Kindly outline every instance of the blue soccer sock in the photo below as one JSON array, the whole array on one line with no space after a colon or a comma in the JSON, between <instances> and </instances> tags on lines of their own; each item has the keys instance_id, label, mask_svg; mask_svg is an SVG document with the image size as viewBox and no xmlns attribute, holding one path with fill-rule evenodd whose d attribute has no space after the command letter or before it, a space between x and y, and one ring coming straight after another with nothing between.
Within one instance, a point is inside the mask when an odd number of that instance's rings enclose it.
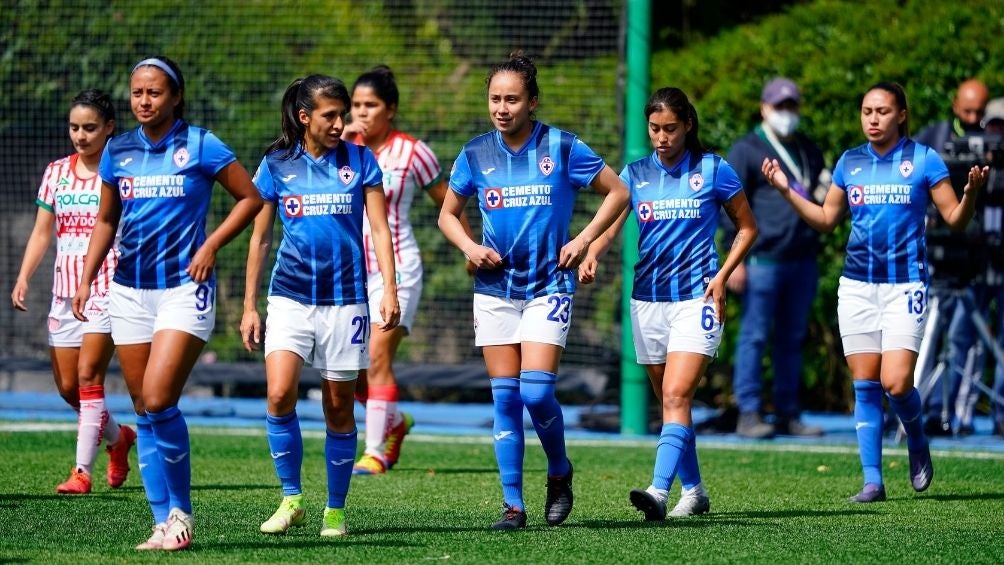
<instances>
[{"instance_id":1,"label":"blue soccer sock","mask_svg":"<svg viewBox=\"0 0 1004 565\"><path fill-rule=\"evenodd\" d=\"M157 447L150 421L145 414L136 416L136 446L139 469L146 496L156 524L165 523L170 511L170 504L167 486L163 472L163 465Z\"/></svg>"},{"instance_id":2,"label":"blue soccer sock","mask_svg":"<svg viewBox=\"0 0 1004 565\"><path fill-rule=\"evenodd\" d=\"M346 499L348 493L357 444L357 429L347 433L336 433L328 430L326 434L325 447L325 458L326 462L328 495L327 508L345 508Z\"/></svg>"},{"instance_id":3,"label":"blue soccer sock","mask_svg":"<svg viewBox=\"0 0 1004 565\"><path fill-rule=\"evenodd\" d=\"M864 476L864 484L883 485L881 461L882 457L883 410L882 405L883 390L881 384L877 381L863 380L855 380L853 384L855 391L855 406L854 410L855 426L859 447L859 454Z\"/></svg>"},{"instance_id":4,"label":"blue soccer sock","mask_svg":"<svg viewBox=\"0 0 1004 565\"><path fill-rule=\"evenodd\" d=\"M548 476L561 477L569 474L570 468L566 452L562 410L555 396L556 374L544 371L521 371L519 381L521 399L527 410L546 455L548 463Z\"/></svg>"},{"instance_id":5,"label":"blue soccer sock","mask_svg":"<svg viewBox=\"0 0 1004 565\"><path fill-rule=\"evenodd\" d=\"M303 442L297 414L295 408L290 414L277 417L266 413L266 427L267 439L277 477L279 478L284 496L302 494L301 472L303 456Z\"/></svg>"},{"instance_id":6,"label":"blue soccer sock","mask_svg":"<svg viewBox=\"0 0 1004 565\"><path fill-rule=\"evenodd\" d=\"M494 449L499 470L504 502L510 506L524 510L526 509L523 499L523 464L525 445L523 426L523 405L520 395L520 382L514 378L490 378L494 411L493 435L494 441Z\"/></svg>"},{"instance_id":7,"label":"blue soccer sock","mask_svg":"<svg viewBox=\"0 0 1004 565\"><path fill-rule=\"evenodd\" d=\"M169 495L171 508L178 508L187 514L192 514L191 493L191 462L189 436L186 421L177 406L172 406L160 412L147 412L156 442L157 449L163 464L163 472Z\"/></svg>"},{"instance_id":8,"label":"blue soccer sock","mask_svg":"<svg viewBox=\"0 0 1004 565\"><path fill-rule=\"evenodd\" d=\"M678 469L678 474L683 488L689 490L699 485L702 481L699 466L696 448L696 437L692 428L688 428L691 437L679 462Z\"/></svg>"},{"instance_id":9,"label":"blue soccer sock","mask_svg":"<svg viewBox=\"0 0 1004 565\"><path fill-rule=\"evenodd\" d=\"M679 464L694 437L693 431L688 427L678 423L668 423L663 425L658 443L652 484L655 488L668 491L677 473Z\"/></svg>"},{"instance_id":10,"label":"blue soccer sock","mask_svg":"<svg viewBox=\"0 0 1004 565\"><path fill-rule=\"evenodd\" d=\"M899 418L905 429L908 449L914 451L924 449L927 445L927 440L923 430L922 413L922 405L919 393L914 386L907 394L898 397L890 394L887 395L893 410Z\"/></svg>"}]
</instances>

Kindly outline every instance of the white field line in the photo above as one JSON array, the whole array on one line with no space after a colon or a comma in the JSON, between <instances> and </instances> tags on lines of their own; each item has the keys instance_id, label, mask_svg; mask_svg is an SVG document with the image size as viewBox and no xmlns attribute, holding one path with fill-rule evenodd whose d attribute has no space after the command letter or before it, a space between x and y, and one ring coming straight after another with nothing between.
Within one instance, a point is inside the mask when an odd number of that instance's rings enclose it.
<instances>
[{"instance_id":1,"label":"white field line","mask_svg":"<svg viewBox=\"0 0 1004 565\"><path fill-rule=\"evenodd\" d=\"M793 452L823 454L856 455L858 451L855 445L833 445L789 444L768 442L752 443L717 442L713 440L699 440L699 445L702 450L773 452ZM572 438L566 439L566 444L578 447L623 448L655 447L656 441L654 437L649 439L612 437L608 439L592 439ZM480 445L490 445L493 441L487 432L484 436L459 436L420 434L408 434L408 442ZM8 423L0 423L0 432L33 432L74 431L78 427L73 423ZM932 450L932 455L941 458L950 458L1004 461L1004 452L955 449L947 450ZM264 437L264 428L214 428L194 427L189 430L192 435ZM319 439L325 437L325 432L316 430L303 430L302 437ZM902 456L907 455L907 449L884 447L883 454ZM539 443L533 434L527 433L527 443Z\"/></svg>"}]
</instances>

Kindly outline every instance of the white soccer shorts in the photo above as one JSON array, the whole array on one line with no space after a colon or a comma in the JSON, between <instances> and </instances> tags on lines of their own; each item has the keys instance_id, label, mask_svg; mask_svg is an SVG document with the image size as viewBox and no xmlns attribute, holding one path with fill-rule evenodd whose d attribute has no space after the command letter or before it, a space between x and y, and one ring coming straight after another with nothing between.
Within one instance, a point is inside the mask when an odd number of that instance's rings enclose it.
<instances>
[{"instance_id":1,"label":"white soccer shorts","mask_svg":"<svg viewBox=\"0 0 1004 565\"><path fill-rule=\"evenodd\" d=\"M371 322L367 303L348 305L307 305L281 296L269 296L268 300L264 348L266 357L274 351L281 350L293 352L320 371L357 371L369 367L368 346Z\"/></svg>"},{"instance_id":2,"label":"white soccer shorts","mask_svg":"<svg viewBox=\"0 0 1004 565\"><path fill-rule=\"evenodd\" d=\"M573 295L562 293L540 297L528 300L503 298L474 293L473 309L475 329L475 346L503 345L529 342L551 344L565 348L573 310Z\"/></svg>"},{"instance_id":3,"label":"white soccer shorts","mask_svg":"<svg viewBox=\"0 0 1004 565\"><path fill-rule=\"evenodd\" d=\"M419 278L417 283L406 286L398 286L398 299L401 312L401 316L399 325L404 328L406 333L410 333L416 317L422 290L422 282ZM380 312L380 302L383 296L384 287L382 275L378 272L369 275L367 285L368 291L369 309L372 323L379 324L384 321Z\"/></svg>"},{"instance_id":4,"label":"white soccer shorts","mask_svg":"<svg viewBox=\"0 0 1004 565\"><path fill-rule=\"evenodd\" d=\"M48 317L48 342L51 347L81 347L83 335L89 333L110 334L112 330L109 314L109 296L107 292L100 295L92 294L85 305L84 314L88 318L88 322L81 322L73 316L71 298L53 296Z\"/></svg>"},{"instance_id":5,"label":"white soccer shorts","mask_svg":"<svg viewBox=\"0 0 1004 565\"><path fill-rule=\"evenodd\" d=\"M631 317L637 363L644 365L655 365L665 363L669 352L691 352L714 357L721 342L724 327L718 320L717 311L713 302L705 302L703 297L679 302L650 302L631 299Z\"/></svg>"},{"instance_id":6,"label":"white soccer shorts","mask_svg":"<svg viewBox=\"0 0 1004 565\"><path fill-rule=\"evenodd\" d=\"M176 330L191 334L204 341L208 341L215 325L215 288L211 284L190 282L176 287L164 289L141 289L124 286L113 281L109 293L111 298L109 307L112 337L115 345L128 345L152 342L154 333L163 330Z\"/></svg>"},{"instance_id":7,"label":"white soccer shorts","mask_svg":"<svg viewBox=\"0 0 1004 565\"><path fill-rule=\"evenodd\" d=\"M880 353L885 351L907 349L917 353L925 332L928 296L926 283L921 282L899 283L871 283L840 277L838 289L838 321L845 355L860 353Z\"/></svg>"}]
</instances>

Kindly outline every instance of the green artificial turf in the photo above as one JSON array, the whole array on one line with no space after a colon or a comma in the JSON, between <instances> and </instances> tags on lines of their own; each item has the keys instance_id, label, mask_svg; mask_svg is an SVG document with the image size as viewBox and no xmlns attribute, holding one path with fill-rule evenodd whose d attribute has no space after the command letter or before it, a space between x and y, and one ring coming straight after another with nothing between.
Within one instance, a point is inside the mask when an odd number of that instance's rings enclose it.
<instances>
[{"instance_id":1,"label":"green artificial turf","mask_svg":"<svg viewBox=\"0 0 1004 565\"><path fill-rule=\"evenodd\" d=\"M307 526L276 537L259 534L258 527L275 509L281 497L262 430L216 430L192 428L195 540L190 550L173 555L141 553L132 548L148 536L152 522L136 470L121 489L111 490L103 481L107 458L102 452L96 465L94 493L73 498L54 494L54 486L66 478L73 460L74 434L68 431L0 432L0 563L140 563L144 562L255 563L692 563L696 562L833 563L1004 563L1004 453L935 453L935 481L927 493L914 493L908 484L906 455L895 449L884 458L888 502L866 505L845 502L861 485L857 455L852 447L739 445L698 445L705 483L711 497L711 514L647 524L628 502L628 490L649 485L656 439L626 443L569 441L569 454L575 465L575 509L564 526L548 527L543 520L545 461L539 446L528 440L525 489L529 518L527 530L495 533L488 527L500 514L501 496L492 447L484 438L409 436L400 463L386 476L353 477L348 504L349 537L319 538L321 510L326 502L322 434L306 432L303 477L309 520ZM676 483L671 502L679 495Z\"/></svg>"}]
</instances>

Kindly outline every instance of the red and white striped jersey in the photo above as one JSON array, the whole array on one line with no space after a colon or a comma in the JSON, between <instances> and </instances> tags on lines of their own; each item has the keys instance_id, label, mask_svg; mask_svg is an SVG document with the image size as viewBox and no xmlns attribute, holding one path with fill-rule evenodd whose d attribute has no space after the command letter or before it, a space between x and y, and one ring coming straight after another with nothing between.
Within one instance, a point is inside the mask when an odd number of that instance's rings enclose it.
<instances>
[{"instance_id":1,"label":"red and white striped jersey","mask_svg":"<svg viewBox=\"0 0 1004 565\"><path fill-rule=\"evenodd\" d=\"M387 141L377 154L377 159L382 172L389 226L392 238L398 286L412 286L420 281L422 276L422 265L420 253L409 218L409 213L416 194L421 190L430 188L440 177L442 172L438 160L430 148L423 142L395 129L390 134ZM367 272L372 274L379 271L373 246L368 218L364 217L364 238Z\"/></svg>"},{"instance_id":2,"label":"red and white striped jersey","mask_svg":"<svg viewBox=\"0 0 1004 565\"><path fill-rule=\"evenodd\" d=\"M53 162L48 165L39 188L36 202L38 206L54 214L57 250L54 270L53 295L60 297L73 297L79 285L90 237L97 219L102 182L98 174L84 180L74 173L78 158L77 153ZM91 287L92 294L103 294L107 292L118 260L117 244L108 253Z\"/></svg>"}]
</instances>

